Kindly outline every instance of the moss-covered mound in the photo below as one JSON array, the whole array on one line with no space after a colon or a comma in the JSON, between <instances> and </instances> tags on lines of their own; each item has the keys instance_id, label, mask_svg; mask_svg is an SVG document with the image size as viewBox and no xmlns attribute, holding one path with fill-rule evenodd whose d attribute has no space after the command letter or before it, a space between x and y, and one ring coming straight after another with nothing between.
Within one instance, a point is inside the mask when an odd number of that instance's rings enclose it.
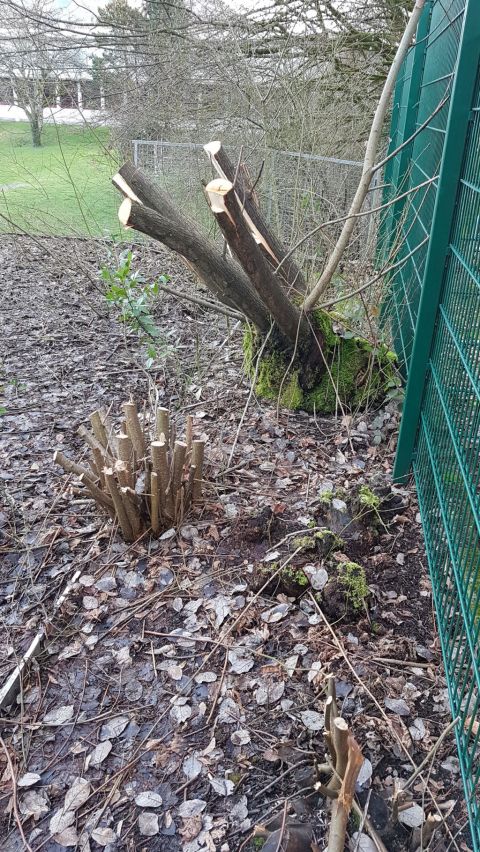
<instances>
[{"instance_id":1,"label":"moss-covered mound","mask_svg":"<svg viewBox=\"0 0 480 852\"><path fill-rule=\"evenodd\" d=\"M311 316L324 343L324 352L327 368L320 368L317 373L305 367L298 358L291 363L291 356L268 344L260 357L255 387L258 396L266 399L279 400L281 406L293 409L303 409L310 412L333 413L339 409L339 400L346 409L354 410L383 399L389 390L397 386L398 382L395 366L395 354L383 344L374 347L370 342L347 331L333 330L342 327L335 317L325 311L317 310ZM248 374L253 377L256 365L256 352L260 342L252 329L247 327L244 336L245 366Z\"/></svg>"}]
</instances>

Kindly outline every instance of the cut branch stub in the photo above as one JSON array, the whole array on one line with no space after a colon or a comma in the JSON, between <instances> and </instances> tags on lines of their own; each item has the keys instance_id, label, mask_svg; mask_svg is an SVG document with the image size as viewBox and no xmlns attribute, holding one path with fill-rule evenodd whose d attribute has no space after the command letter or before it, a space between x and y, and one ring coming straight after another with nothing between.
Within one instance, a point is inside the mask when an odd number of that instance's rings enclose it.
<instances>
[{"instance_id":1,"label":"cut branch stub","mask_svg":"<svg viewBox=\"0 0 480 852\"><path fill-rule=\"evenodd\" d=\"M122 496L115 479L113 469L109 468L105 468L104 473L106 484L113 502L115 510L125 541L129 542L133 541L134 535L133 531Z\"/></svg>"},{"instance_id":2,"label":"cut branch stub","mask_svg":"<svg viewBox=\"0 0 480 852\"><path fill-rule=\"evenodd\" d=\"M246 184L241 169L234 165L228 156L220 141L212 141L203 147L219 177L232 183L244 218L256 241L264 253L268 261L275 269L281 264L278 275L288 287L303 295L306 290L306 284L304 276L293 258L289 257L282 263L288 252L281 242L268 226L253 199L251 189Z\"/></svg>"},{"instance_id":3,"label":"cut branch stub","mask_svg":"<svg viewBox=\"0 0 480 852\"><path fill-rule=\"evenodd\" d=\"M163 433L165 441L168 447L170 442L170 436L169 413L168 409L161 407L159 407L156 412L156 436L159 440Z\"/></svg>"},{"instance_id":4,"label":"cut branch stub","mask_svg":"<svg viewBox=\"0 0 480 852\"><path fill-rule=\"evenodd\" d=\"M348 744L349 730L348 725L343 718L338 717L332 720L331 725L333 744L335 750L336 760L335 768L336 774L332 780L331 786L335 789L340 788L347 764L348 756Z\"/></svg>"},{"instance_id":5,"label":"cut branch stub","mask_svg":"<svg viewBox=\"0 0 480 852\"><path fill-rule=\"evenodd\" d=\"M158 478L159 498L160 513L165 514L171 511L171 506L167 506L167 495L169 483L169 474L167 456L167 448L164 441L153 441L151 445L152 467Z\"/></svg>"},{"instance_id":6,"label":"cut branch stub","mask_svg":"<svg viewBox=\"0 0 480 852\"><path fill-rule=\"evenodd\" d=\"M306 319L289 299L258 246L243 217L231 182L223 179L216 179L208 184L205 190L212 210L227 241L263 302L267 307L280 331L292 347L299 341L310 340L310 330Z\"/></svg>"},{"instance_id":7,"label":"cut branch stub","mask_svg":"<svg viewBox=\"0 0 480 852\"><path fill-rule=\"evenodd\" d=\"M143 458L145 455L145 445L143 433L139 420L137 408L135 403L130 402L128 403L124 403L122 407L124 412L127 431L127 433L132 443L137 459Z\"/></svg>"},{"instance_id":8,"label":"cut branch stub","mask_svg":"<svg viewBox=\"0 0 480 852\"><path fill-rule=\"evenodd\" d=\"M89 481L96 481L93 473L86 468L70 459L60 451L56 451L53 458L54 462L63 468L64 472L76 474L78 476L82 476Z\"/></svg>"},{"instance_id":9,"label":"cut branch stub","mask_svg":"<svg viewBox=\"0 0 480 852\"><path fill-rule=\"evenodd\" d=\"M107 449L108 443L108 439L107 434L100 410L97 410L90 415L90 422L95 436L105 449Z\"/></svg>"},{"instance_id":10,"label":"cut branch stub","mask_svg":"<svg viewBox=\"0 0 480 852\"><path fill-rule=\"evenodd\" d=\"M129 484L132 488L134 484L133 471L133 445L129 436L123 432L118 435L117 442L119 460L125 462L129 477Z\"/></svg>"},{"instance_id":11,"label":"cut branch stub","mask_svg":"<svg viewBox=\"0 0 480 852\"><path fill-rule=\"evenodd\" d=\"M81 425L78 429L78 433L80 437L82 437L92 450L98 449L103 456L106 451L102 444L100 443L94 435L87 430L85 426Z\"/></svg>"},{"instance_id":12,"label":"cut branch stub","mask_svg":"<svg viewBox=\"0 0 480 852\"><path fill-rule=\"evenodd\" d=\"M160 527L159 518L159 491L158 476L156 472L152 471L150 479L151 495L151 525L153 534L158 535Z\"/></svg>"},{"instance_id":13,"label":"cut branch stub","mask_svg":"<svg viewBox=\"0 0 480 852\"><path fill-rule=\"evenodd\" d=\"M107 491L102 491L95 483L88 479L82 474L79 478L80 482L85 485L94 500L103 508L107 510L111 517L115 517L114 504L112 499Z\"/></svg>"},{"instance_id":14,"label":"cut branch stub","mask_svg":"<svg viewBox=\"0 0 480 852\"><path fill-rule=\"evenodd\" d=\"M202 496L202 483L203 471L204 455L205 441L197 440L192 443L192 464L195 468L193 483L193 500L196 501L200 500Z\"/></svg>"},{"instance_id":15,"label":"cut branch stub","mask_svg":"<svg viewBox=\"0 0 480 852\"><path fill-rule=\"evenodd\" d=\"M331 819L327 852L343 852L345 847L346 832L349 815L354 802L355 784L363 762L363 756L359 746L349 729L347 722L341 717L332 715L337 712L335 681L333 675L329 675L327 688L328 693L325 705L325 725L324 736L334 772L327 787L318 782L317 789L332 800L331 813Z\"/></svg>"},{"instance_id":16,"label":"cut branch stub","mask_svg":"<svg viewBox=\"0 0 480 852\"><path fill-rule=\"evenodd\" d=\"M345 845L346 832L348 820L353 802L357 777L363 764L363 756L360 748L354 737L348 733L348 726L344 723L347 728L347 759L338 796L332 803L331 821L328 846L327 852L343 852ZM334 724L340 720L336 719Z\"/></svg>"},{"instance_id":17,"label":"cut branch stub","mask_svg":"<svg viewBox=\"0 0 480 852\"><path fill-rule=\"evenodd\" d=\"M185 462L187 446L183 441L176 441L174 446L173 465L173 481L174 493L179 490L182 478L183 468Z\"/></svg>"},{"instance_id":18,"label":"cut branch stub","mask_svg":"<svg viewBox=\"0 0 480 852\"><path fill-rule=\"evenodd\" d=\"M131 163L125 163L111 181L125 196L118 213L122 225L133 228L159 241L180 255L203 284L224 304L241 312L262 332L266 332L271 325L268 313L248 279L237 265L222 256L222 252L181 212L177 210L166 193Z\"/></svg>"}]
</instances>

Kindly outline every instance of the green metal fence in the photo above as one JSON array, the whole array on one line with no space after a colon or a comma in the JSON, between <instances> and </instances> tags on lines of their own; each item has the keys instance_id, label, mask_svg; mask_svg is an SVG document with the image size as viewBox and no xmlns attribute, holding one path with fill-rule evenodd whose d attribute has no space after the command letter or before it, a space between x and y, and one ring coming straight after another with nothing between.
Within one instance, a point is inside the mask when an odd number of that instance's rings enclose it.
<instances>
[{"instance_id":1,"label":"green metal fence","mask_svg":"<svg viewBox=\"0 0 480 852\"><path fill-rule=\"evenodd\" d=\"M379 257L385 268L393 265L385 309L406 380L406 393L394 474L401 481L413 467L421 512L438 624L453 715L459 718L456 734L474 850L480 852L480 0L427 0L415 43L405 61L396 89L392 114L390 154L385 173L385 200L391 200L411 189L407 196L390 205L380 226Z\"/></svg>"}]
</instances>

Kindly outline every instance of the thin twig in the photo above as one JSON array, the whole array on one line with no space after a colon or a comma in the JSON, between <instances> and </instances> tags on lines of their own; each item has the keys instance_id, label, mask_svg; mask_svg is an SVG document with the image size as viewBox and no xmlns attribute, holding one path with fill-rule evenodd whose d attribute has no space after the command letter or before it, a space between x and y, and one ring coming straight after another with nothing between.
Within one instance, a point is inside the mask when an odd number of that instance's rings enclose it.
<instances>
[{"instance_id":1,"label":"thin twig","mask_svg":"<svg viewBox=\"0 0 480 852\"><path fill-rule=\"evenodd\" d=\"M0 743L5 753L12 783L12 804L15 818L26 852L32 852L32 848L28 843L25 836L18 808L17 797L17 784L14 766L7 747L2 737L0 735Z\"/></svg>"},{"instance_id":2,"label":"thin twig","mask_svg":"<svg viewBox=\"0 0 480 852\"><path fill-rule=\"evenodd\" d=\"M370 801L372 790L370 787L368 793L361 820L358 829L357 838L353 852L358 852L361 840L362 832L367 818Z\"/></svg>"},{"instance_id":3,"label":"thin twig","mask_svg":"<svg viewBox=\"0 0 480 852\"><path fill-rule=\"evenodd\" d=\"M243 315L239 312L224 305L219 302L212 302L209 300L194 296L178 292L167 286L157 283L158 289L181 301L184 300L203 307L207 309L235 319L243 319Z\"/></svg>"},{"instance_id":4,"label":"thin twig","mask_svg":"<svg viewBox=\"0 0 480 852\"><path fill-rule=\"evenodd\" d=\"M341 296L336 296L325 302L319 304L317 307L322 308L330 307L348 299L363 292L379 280L392 271L401 266L408 260L421 248L429 241L429 235L428 235L406 255L399 260L387 267L383 269L360 287Z\"/></svg>"},{"instance_id":5,"label":"thin twig","mask_svg":"<svg viewBox=\"0 0 480 852\"><path fill-rule=\"evenodd\" d=\"M228 658L229 648L227 647L225 655L225 659L220 679L218 686L207 720L208 725L211 721L217 704L220 697L225 676L226 670L228 663Z\"/></svg>"},{"instance_id":6,"label":"thin twig","mask_svg":"<svg viewBox=\"0 0 480 852\"><path fill-rule=\"evenodd\" d=\"M414 781L430 761L435 755L439 747L446 737L457 725L460 717L456 716L443 731L433 745L423 760L418 766L407 780L406 782L402 783L401 792L405 792L410 787Z\"/></svg>"},{"instance_id":7,"label":"thin twig","mask_svg":"<svg viewBox=\"0 0 480 852\"><path fill-rule=\"evenodd\" d=\"M280 852L283 838L285 832L288 804L289 799L285 799L284 807L282 817L282 822L279 831L279 835L277 844L274 852Z\"/></svg>"},{"instance_id":8,"label":"thin twig","mask_svg":"<svg viewBox=\"0 0 480 852\"><path fill-rule=\"evenodd\" d=\"M352 216L344 215L322 222L297 241L294 245L285 255L274 270L276 274L279 272L284 262L306 241L321 231L330 226L344 222L348 218L352 218L359 219L384 210L399 202L409 195L432 183L438 179L439 175L435 174L434 176L412 187L384 203L375 207L364 210Z\"/></svg>"}]
</instances>

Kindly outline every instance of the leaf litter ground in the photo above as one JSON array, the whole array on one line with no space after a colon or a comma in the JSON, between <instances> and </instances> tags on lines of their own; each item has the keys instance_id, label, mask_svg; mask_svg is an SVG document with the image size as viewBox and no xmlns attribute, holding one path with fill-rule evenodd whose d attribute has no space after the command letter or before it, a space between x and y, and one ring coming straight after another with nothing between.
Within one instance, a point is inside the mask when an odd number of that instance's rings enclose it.
<instances>
[{"instance_id":1,"label":"leaf litter ground","mask_svg":"<svg viewBox=\"0 0 480 852\"><path fill-rule=\"evenodd\" d=\"M253 827L283 813L286 802L290 820L307 828L301 850L324 849L329 805L315 790L315 760L324 761L322 731L326 676L334 673L341 708L366 756L357 795L389 850L409 849L413 830L427 813L440 813L444 819L430 849L470 849L453 736L446 736L413 785L402 821L390 827L386 805L396 785L410 776L451 721L417 508L412 490L391 488L390 477L398 419L395 405L346 418L315 418L251 401L239 430L250 389L242 374L240 333L225 318L165 295L156 311L166 353L157 373L146 373L140 345L109 313L98 289L97 273L106 256L106 246L96 242L5 238L0 249L3 273L3 387L5 399L1 443L1 514L2 684L41 627L49 635L41 655L30 667L15 705L2 711L0 765L2 850L24 849L18 821L31 850L226 850L260 849L261 839L249 840ZM64 476L51 461L55 447L78 459L82 449L75 430L97 406L111 406L113 414L130 394L140 403L148 398L181 414L193 413L196 433L208 435L206 500L177 530L126 546L73 479ZM346 561L363 565L369 589L368 601L355 613L334 581ZM169 273L174 288L190 293L189 277L170 254L142 248L137 261L146 274ZM359 508L358 497L362 484L381 496L380 511ZM343 540L328 551L313 535L327 527ZM53 605L77 571L80 576L60 609ZM12 798L11 767L17 780Z\"/></svg>"}]
</instances>

